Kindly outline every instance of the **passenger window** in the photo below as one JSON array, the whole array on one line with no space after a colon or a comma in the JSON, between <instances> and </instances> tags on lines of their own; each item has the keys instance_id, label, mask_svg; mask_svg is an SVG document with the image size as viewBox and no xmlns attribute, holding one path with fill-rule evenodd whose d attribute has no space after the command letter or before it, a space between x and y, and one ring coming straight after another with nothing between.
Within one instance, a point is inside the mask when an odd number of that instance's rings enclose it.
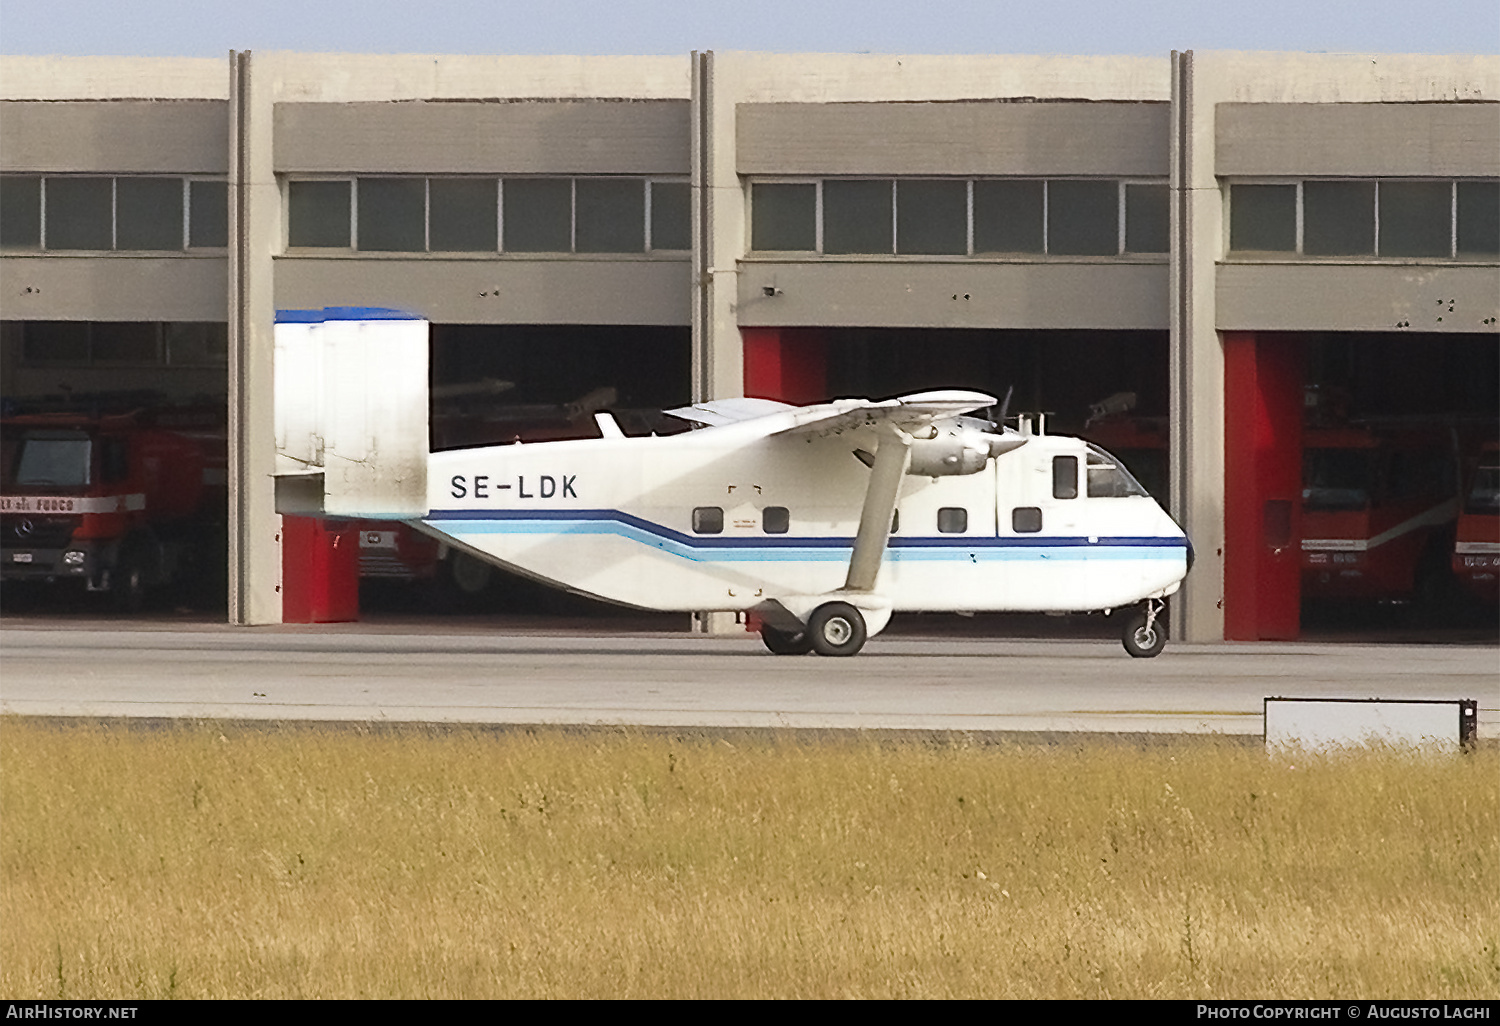
<instances>
[{"instance_id":1,"label":"passenger window","mask_svg":"<svg viewBox=\"0 0 1500 1026\"><path fill-rule=\"evenodd\" d=\"M1013 509L1012 520L1012 528L1015 533L1035 533L1040 531L1042 527L1042 510L1038 507L1018 507Z\"/></svg>"},{"instance_id":2,"label":"passenger window","mask_svg":"<svg viewBox=\"0 0 1500 1026\"><path fill-rule=\"evenodd\" d=\"M1076 456L1056 456L1053 460L1053 497L1059 499L1072 499L1078 497L1078 460Z\"/></svg>"},{"instance_id":3,"label":"passenger window","mask_svg":"<svg viewBox=\"0 0 1500 1026\"><path fill-rule=\"evenodd\" d=\"M937 523L940 533L965 533L967 529L967 509L958 507L944 507L939 509Z\"/></svg>"},{"instance_id":4,"label":"passenger window","mask_svg":"<svg viewBox=\"0 0 1500 1026\"><path fill-rule=\"evenodd\" d=\"M763 508L763 532L770 534L786 534L789 530L789 510L785 507L774 506Z\"/></svg>"},{"instance_id":5,"label":"passenger window","mask_svg":"<svg viewBox=\"0 0 1500 1026\"><path fill-rule=\"evenodd\" d=\"M692 519L692 527L694 532L700 534L722 534L724 521L722 508L716 507L698 507L693 510Z\"/></svg>"}]
</instances>

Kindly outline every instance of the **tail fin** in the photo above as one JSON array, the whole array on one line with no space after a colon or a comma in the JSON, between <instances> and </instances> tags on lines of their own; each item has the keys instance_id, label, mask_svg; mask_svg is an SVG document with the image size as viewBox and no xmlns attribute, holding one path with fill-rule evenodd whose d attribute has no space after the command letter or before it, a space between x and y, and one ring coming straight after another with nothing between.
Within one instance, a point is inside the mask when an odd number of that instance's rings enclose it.
<instances>
[{"instance_id":1,"label":"tail fin","mask_svg":"<svg viewBox=\"0 0 1500 1026\"><path fill-rule=\"evenodd\" d=\"M280 311L275 328L275 385L278 512L378 519L409 519L427 514L426 470L429 452L427 321L398 311L364 308L330 308L321 311Z\"/></svg>"}]
</instances>

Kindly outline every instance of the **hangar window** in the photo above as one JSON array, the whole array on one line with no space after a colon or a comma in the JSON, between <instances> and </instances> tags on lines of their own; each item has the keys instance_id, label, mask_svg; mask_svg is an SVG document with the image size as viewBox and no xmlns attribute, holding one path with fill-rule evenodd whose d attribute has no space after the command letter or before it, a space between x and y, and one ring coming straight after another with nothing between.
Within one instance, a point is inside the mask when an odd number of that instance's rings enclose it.
<instances>
[{"instance_id":1,"label":"hangar window","mask_svg":"<svg viewBox=\"0 0 1500 1026\"><path fill-rule=\"evenodd\" d=\"M695 533L702 534L719 534L723 532L724 518L722 507L698 507L693 509L692 518L692 528Z\"/></svg>"},{"instance_id":2,"label":"hangar window","mask_svg":"<svg viewBox=\"0 0 1500 1026\"><path fill-rule=\"evenodd\" d=\"M1500 256L1500 181L1459 181L1456 186L1456 247L1459 256Z\"/></svg>"},{"instance_id":3,"label":"hangar window","mask_svg":"<svg viewBox=\"0 0 1500 1026\"><path fill-rule=\"evenodd\" d=\"M1165 182L1110 179L941 179L929 178L832 179L751 183L751 251L814 252L829 255L978 256L1036 254L1064 256L1158 255L1168 251L1168 194Z\"/></svg>"},{"instance_id":4,"label":"hangar window","mask_svg":"<svg viewBox=\"0 0 1500 1026\"><path fill-rule=\"evenodd\" d=\"M1297 250L1297 225L1298 189L1297 185L1247 184L1237 183L1231 186L1230 249L1244 251L1293 252Z\"/></svg>"},{"instance_id":5,"label":"hangar window","mask_svg":"<svg viewBox=\"0 0 1500 1026\"><path fill-rule=\"evenodd\" d=\"M751 246L754 251L812 251L817 249L817 183L753 183L751 193L752 215Z\"/></svg>"},{"instance_id":6,"label":"hangar window","mask_svg":"<svg viewBox=\"0 0 1500 1026\"><path fill-rule=\"evenodd\" d=\"M1376 184L1372 181L1308 181L1303 184L1303 252L1308 255L1373 255L1375 251L1375 210Z\"/></svg>"},{"instance_id":7,"label":"hangar window","mask_svg":"<svg viewBox=\"0 0 1500 1026\"><path fill-rule=\"evenodd\" d=\"M228 245L228 201L227 182L222 180L204 180L194 179L189 181L189 248L222 248Z\"/></svg>"},{"instance_id":8,"label":"hangar window","mask_svg":"<svg viewBox=\"0 0 1500 1026\"><path fill-rule=\"evenodd\" d=\"M533 179L508 179L502 183L504 236L503 249L513 252L571 252L572 181L564 178L537 178Z\"/></svg>"},{"instance_id":9,"label":"hangar window","mask_svg":"<svg viewBox=\"0 0 1500 1026\"><path fill-rule=\"evenodd\" d=\"M493 179L433 178L428 180L428 249L435 252L495 252L498 248L498 182Z\"/></svg>"},{"instance_id":10,"label":"hangar window","mask_svg":"<svg viewBox=\"0 0 1500 1026\"><path fill-rule=\"evenodd\" d=\"M357 202L356 247L361 250L404 252L426 250L426 181L419 178L358 178L355 183Z\"/></svg>"},{"instance_id":11,"label":"hangar window","mask_svg":"<svg viewBox=\"0 0 1500 1026\"><path fill-rule=\"evenodd\" d=\"M148 177L123 177L116 180L116 248L123 250L180 250L184 248L184 183L182 178Z\"/></svg>"},{"instance_id":12,"label":"hangar window","mask_svg":"<svg viewBox=\"0 0 1500 1026\"><path fill-rule=\"evenodd\" d=\"M580 178L575 180L575 249L582 253L618 253L641 252L645 250L645 183L640 179L608 178Z\"/></svg>"},{"instance_id":13,"label":"hangar window","mask_svg":"<svg viewBox=\"0 0 1500 1026\"><path fill-rule=\"evenodd\" d=\"M113 227L113 179L106 177L69 177L65 178L49 178L44 185L44 243L46 248L60 250L110 250L114 248Z\"/></svg>"},{"instance_id":14,"label":"hangar window","mask_svg":"<svg viewBox=\"0 0 1500 1026\"><path fill-rule=\"evenodd\" d=\"M1078 180L1060 180L1047 182L1047 249L1050 254L1081 255L1114 255L1119 251L1118 184L1112 181Z\"/></svg>"},{"instance_id":15,"label":"hangar window","mask_svg":"<svg viewBox=\"0 0 1500 1026\"><path fill-rule=\"evenodd\" d=\"M0 248L38 248L41 244L41 178L37 176L3 175L0 179Z\"/></svg>"},{"instance_id":16,"label":"hangar window","mask_svg":"<svg viewBox=\"0 0 1500 1026\"><path fill-rule=\"evenodd\" d=\"M685 251L691 248L690 188L687 182L654 180L649 182L647 196L650 209L649 225L650 229L649 246L652 251Z\"/></svg>"},{"instance_id":17,"label":"hangar window","mask_svg":"<svg viewBox=\"0 0 1500 1026\"><path fill-rule=\"evenodd\" d=\"M937 526L940 533L966 533L968 526L967 508L955 507L943 507L938 510L937 519Z\"/></svg>"},{"instance_id":18,"label":"hangar window","mask_svg":"<svg viewBox=\"0 0 1500 1026\"><path fill-rule=\"evenodd\" d=\"M351 245L350 181L293 181L288 184L288 244L292 247L348 249Z\"/></svg>"},{"instance_id":19,"label":"hangar window","mask_svg":"<svg viewBox=\"0 0 1500 1026\"><path fill-rule=\"evenodd\" d=\"M1042 510L1038 507L1018 507L1013 509L1012 516L1012 528L1014 533L1033 533L1040 532L1042 525Z\"/></svg>"},{"instance_id":20,"label":"hangar window","mask_svg":"<svg viewBox=\"0 0 1500 1026\"><path fill-rule=\"evenodd\" d=\"M1125 251L1132 253L1165 253L1169 251L1169 219L1168 188L1165 183L1127 183L1125 187Z\"/></svg>"},{"instance_id":21,"label":"hangar window","mask_svg":"<svg viewBox=\"0 0 1500 1026\"><path fill-rule=\"evenodd\" d=\"M828 180L823 183L823 252L831 254L889 254L894 251L893 232L894 189L892 180Z\"/></svg>"},{"instance_id":22,"label":"hangar window","mask_svg":"<svg viewBox=\"0 0 1500 1026\"><path fill-rule=\"evenodd\" d=\"M1237 254L1295 254L1313 257L1420 259L1486 259L1500 256L1500 182L1489 180L1344 179L1277 182L1233 182L1229 188L1229 250Z\"/></svg>"},{"instance_id":23,"label":"hangar window","mask_svg":"<svg viewBox=\"0 0 1500 1026\"><path fill-rule=\"evenodd\" d=\"M764 508L762 512L762 524L764 532L770 534L783 534L788 533L790 520L788 507L773 506Z\"/></svg>"},{"instance_id":24,"label":"hangar window","mask_svg":"<svg viewBox=\"0 0 1500 1026\"><path fill-rule=\"evenodd\" d=\"M974 182L973 213L974 253L1043 253L1045 249L1045 183L1041 181L1011 180L982 180Z\"/></svg>"},{"instance_id":25,"label":"hangar window","mask_svg":"<svg viewBox=\"0 0 1500 1026\"><path fill-rule=\"evenodd\" d=\"M968 183L961 180L896 180L897 251L906 254L964 255L969 251L968 234Z\"/></svg>"},{"instance_id":26,"label":"hangar window","mask_svg":"<svg viewBox=\"0 0 1500 1026\"><path fill-rule=\"evenodd\" d=\"M353 178L288 181L287 186L288 245L293 248L354 249L365 252L432 253L578 253L629 254L690 249L689 187L685 181L628 177L483 177L365 176Z\"/></svg>"}]
</instances>

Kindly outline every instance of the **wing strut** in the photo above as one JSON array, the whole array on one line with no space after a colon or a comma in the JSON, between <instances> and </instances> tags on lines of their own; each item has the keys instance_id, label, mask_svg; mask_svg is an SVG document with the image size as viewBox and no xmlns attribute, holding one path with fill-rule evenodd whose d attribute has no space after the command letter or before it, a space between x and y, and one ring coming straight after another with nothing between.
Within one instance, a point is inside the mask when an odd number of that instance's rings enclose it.
<instances>
[{"instance_id":1,"label":"wing strut","mask_svg":"<svg viewBox=\"0 0 1500 1026\"><path fill-rule=\"evenodd\" d=\"M870 480L867 489L844 590L864 592L873 591L890 531L902 479L909 464L912 439L910 435L887 422L878 429L878 445Z\"/></svg>"}]
</instances>

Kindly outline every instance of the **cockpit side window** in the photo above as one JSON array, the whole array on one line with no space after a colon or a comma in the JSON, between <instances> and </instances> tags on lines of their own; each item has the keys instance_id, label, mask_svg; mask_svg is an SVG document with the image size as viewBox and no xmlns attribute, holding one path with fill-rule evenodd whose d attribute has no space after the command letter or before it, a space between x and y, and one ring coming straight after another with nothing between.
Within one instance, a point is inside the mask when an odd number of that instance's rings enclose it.
<instances>
[{"instance_id":1,"label":"cockpit side window","mask_svg":"<svg viewBox=\"0 0 1500 1026\"><path fill-rule=\"evenodd\" d=\"M1078 460L1076 456L1054 456L1052 467L1053 486L1052 491L1053 497L1057 499L1072 499L1078 497Z\"/></svg>"}]
</instances>

